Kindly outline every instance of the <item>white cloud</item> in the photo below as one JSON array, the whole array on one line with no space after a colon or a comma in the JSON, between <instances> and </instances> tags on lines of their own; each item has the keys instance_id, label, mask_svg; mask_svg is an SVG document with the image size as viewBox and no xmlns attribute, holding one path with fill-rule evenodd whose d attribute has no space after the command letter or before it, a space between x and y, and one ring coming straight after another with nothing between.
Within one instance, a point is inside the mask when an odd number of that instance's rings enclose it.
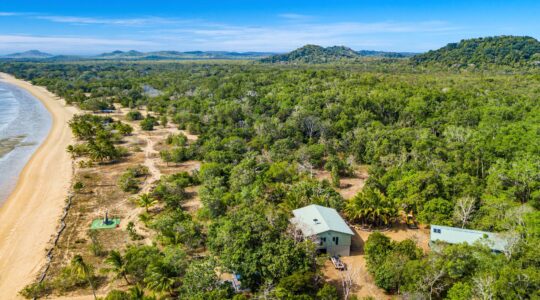
<instances>
[{"instance_id":1,"label":"white cloud","mask_svg":"<svg viewBox=\"0 0 540 300\"><path fill-rule=\"evenodd\" d=\"M12 12L0 12L0 17L3 16L14 16L18 15L18 13Z\"/></svg>"},{"instance_id":2,"label":"white cloud","mask_svg":"<svg viewBox=\"0 0 540 300\"><path fill-rule=\"evenodd\" d=\"M312 16L294 13L281 13L283 14L278 14L278 17L284 19L294 21L305 21L313 18Z\"/></svg>"},{"instance_id":3,"label":"white cloud","mask_svg":"<svg viewBox=\"0 0 540 300\"><path fill-rule=\"evenodd\" d=\"M82 51L96 53L100 51L129 47L141 50L214 50L245 51L287 51L306 44L319 44L324 46L345 45L357 49L400 50L415 51L424 50L422 46L409 43L411 37L443 35L455 34L460 28L446 22L437 21L399 22L394 21L366 22L325 21L318 17L292 13L279 14L272 24L258 26L249 24L243 25L220 23L204 20L193 20L147 16L132 18L99 18L87 16L71 16L18 13L24 18L43 20L49 22L76 25L85 25L91 29L104 29L97 26L108 26L106 31L93 31L93 37L83 36L79 37L65 36L6 35L0 37L0 50L25 46L42 49L47 47L70 52Z\"/></svg>"},{"instance_id":4,"label":"white cloud","mask_svg":"<svg viewBox=\"0 0 540 300\"><path fill-rule=\"evenodd\" d=\"M107 25L130 26L160 25L171 24L178 24L186 22L178 19L155 17L127 18L102 18L86 17L70 16L48 15L37 15L33 18L59 23L82 24Z\"/></svg>"},{"instance_id":5,"label":"white cloud","mask_svg":"<svg viewBox=\"0 0 540 300\"><path fill-rule=\"evenodd\" d=\"M218 24L191 26L185 26L181 28L160 30L152 34L155 39L173 43L179 40L192 40L191 46L196 48L205 50L212 49L250 51L286 51L308 43L326 46L337 45L347 45L355 48L366 47L371 49L392 46L392 40L396 35L403 36L411 34L443 34L457 30L457 27L438 21L428 22L379 22L371 23L349 22L325 23L314 23L308 22L267 26L233 26L225 24Z\"/></svg>"}]
</instances>

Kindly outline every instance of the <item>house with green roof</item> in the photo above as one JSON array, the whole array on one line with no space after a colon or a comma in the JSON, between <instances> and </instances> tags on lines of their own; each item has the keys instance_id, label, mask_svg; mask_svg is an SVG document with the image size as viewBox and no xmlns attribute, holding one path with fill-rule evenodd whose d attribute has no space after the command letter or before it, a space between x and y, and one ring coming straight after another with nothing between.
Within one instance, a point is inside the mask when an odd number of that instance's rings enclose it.
<instances>
[{"instance_id":1,"label":"house with green roof","mask_svg":"<svg viewBox=\"0 0 540 300\"><path fill-rule=\"evenodd\" d=\"M472 245L476 242L482 243L489 247L492 251L503 252L507 246L507 240L500 235L496 233L467 229L436 225L430 225L431 229L429 246L434 246L436 242L440 241L452 244L467 243Z\"/></svg>"},{"instance_id":2,"label":"house with green roof","mask_svg":"<svg viewBox=\"0 0 540 300\"><path fill-rule=\"evenodd\" d=\"M313 238L318 247L318 250L325 251L330 255L335 256L350 256L351 239L354 235L354 233L335 209L314 204L294 210L293 211L294 216L291 221L302 233L303 237Z\"/></svg>"}]
</instances>

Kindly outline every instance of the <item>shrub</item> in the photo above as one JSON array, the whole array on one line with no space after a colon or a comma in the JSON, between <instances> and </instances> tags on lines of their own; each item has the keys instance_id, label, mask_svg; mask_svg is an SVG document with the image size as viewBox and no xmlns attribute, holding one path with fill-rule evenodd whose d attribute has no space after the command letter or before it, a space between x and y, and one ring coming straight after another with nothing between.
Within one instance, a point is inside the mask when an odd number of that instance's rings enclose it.
<instances>
[{"instance_id":1,"label":"shrub","mask_svg":"<svg viewBox=\"0 0 540 300\"><path fill-rule=\"evenodd\" d=\"M188 140L186 136L184 134L180 133L178 134L172 134L168 135L165 141L168 145L180 146L184 146L187 144Z\"/></svg>"},{"instance_id":2,"label":"shrub","mask_svg":"<svg viewBox=\"0 0 540 300\"><path fill-rule=\"evenodd\" d=\"M121 190L125 192L134 193L138 192L140 188L139 187L139 183L132 171L128 171L121 175L118 181L118 185Z\"/></svg>"},{"instance_id":3,"label":"shrub","mask_svg":"<svg viewBox=\"0 0 540 300\"><path fill-rule=\"evenodd\" d=\"M132 173L134 177L140 177L144 176L149 175L149 172L148 167L138 164L140 165L138 165L134 167L128 168L127 172L128 172Z\"/></svg>"},{"instance_id":4,"label":"shrub","mask_svg":"<svg viewBox=\"0 0 540 300\"><path fill-rule=\"evenodd\" d=\"M118 131L121 135L129 135L133 132L133 128L129 125L121 122L115 122L114 127L114 129Z\"/></svg>"},{"instance_id":5,"label":"shrub","mask_svg":"<svg viewBox=\"0 0 540 300\"><path fill-rule=\"evenodd\" d=\"M159 125L158 124L157 120L153 117L152 116L148 116L142 120L140 124L142 130L148 131L152 131L153 130L155 125Z\"/></svg>"},{"instance_id":6,"label":"shrub","mask_svg":"<svg viewBox=\"0 0 540 300\"><path fill-rule=\"evenodd\" d=\"M78 181L73 185L73 189L77 192L78 192L84 188L84 184L80 181Z\"/></svg>"},{"instance_id":7,"label":"shrub","mask_svg":"<svg viewBox=\"0 0 540 300\"><path fill-rule=\"evenodd\" d=\"M127 228L126 228L131 239L131 240L135 241L136 240L141 240L143 237L136 232L134 223L131 221L130 221L127 226Z\"/></svg>"},{"instance_id":8,"label":"shrub","mask_svg":"<svg viewBox=\"0 0 540 300\"><path fill-rule=\"evenodd\" d=\"M92 244L91 242L90 248L92 252L95 256L102 256L106 254L106 251L103 250L103 247L100 240L99 239L98 234L96 230L89 230L88 232L88 236L90 237Z\"/></svg>"},{"instance_id":9,"label":"shrub","mask_svg":"<svg viewBox=\"0 0 540 300\"><path fill-rule=\"evenodd\" d=\"M44 282L37 283L33 283L26 286L19 292L20 295L27 299L32 299L41 298L46 296L51 293L53 287L49 281L42 281Z\"/></svg>"},{"instance_id":10,"label":"shrub","mask_svg":"<svg viewBox=\"0 0 540 300\"><path fill-rule=\"evenodd\" d=\"M141 113L138 111L134 110L129 112L128 112L126 116L128 120L134 121L143 119L143 117Z\"/></svg>"}]
</instances>

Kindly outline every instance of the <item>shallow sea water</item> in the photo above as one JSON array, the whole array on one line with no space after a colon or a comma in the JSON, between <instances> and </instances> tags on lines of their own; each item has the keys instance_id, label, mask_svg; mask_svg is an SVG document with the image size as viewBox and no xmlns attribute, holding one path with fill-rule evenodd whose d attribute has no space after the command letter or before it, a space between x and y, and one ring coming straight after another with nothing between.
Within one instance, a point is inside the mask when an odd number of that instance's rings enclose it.
<instances>
[{"instance_id":1,"label":"shallow sea water","mask_svg":"<svg viewBox=\"0 0 540 300\"><path fill-rule=\"evenodd\" d=\"M40 101L24 90L12 85L0 81L0 206L14 188L17 182L18 176L31 156L44 140L50 130L52 123L51 116Z\"/></svg>"}]
</instances>

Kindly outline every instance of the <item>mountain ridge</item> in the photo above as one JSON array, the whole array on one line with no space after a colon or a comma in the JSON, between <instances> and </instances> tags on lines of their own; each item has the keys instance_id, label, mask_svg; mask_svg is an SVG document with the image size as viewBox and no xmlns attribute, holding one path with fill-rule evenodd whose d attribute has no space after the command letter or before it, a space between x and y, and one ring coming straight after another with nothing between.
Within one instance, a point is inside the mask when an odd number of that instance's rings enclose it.
<instances>
[{"instance_id":1,"label":"mountain ridge","mask_svg":"<svg viewBox=\"0 0 540 300\"><path fill-rule=\"evenodd\" d=\"M183 52L171 50L143 52L141 52L134 50L124 51L116 50L116 51L105 53L95 56L96 58L105 59L147 59L151 60L168 59L223 59L254 58L258 58L268 56L274 54L269 52L250 52L216 51L187 51Z\"/></svg>"},{"instance_id":2,"label":"mountain ridge","mask_svg":"<svg viewBox=\"0 0 540 300\"><path fill-rule=\"evenodd\" d=\"M47 58L52 57L55 55L36 50L29 50L27 51L19 52L8 54L0 57L5 58Z\"/></svg>"}]
</instances>

